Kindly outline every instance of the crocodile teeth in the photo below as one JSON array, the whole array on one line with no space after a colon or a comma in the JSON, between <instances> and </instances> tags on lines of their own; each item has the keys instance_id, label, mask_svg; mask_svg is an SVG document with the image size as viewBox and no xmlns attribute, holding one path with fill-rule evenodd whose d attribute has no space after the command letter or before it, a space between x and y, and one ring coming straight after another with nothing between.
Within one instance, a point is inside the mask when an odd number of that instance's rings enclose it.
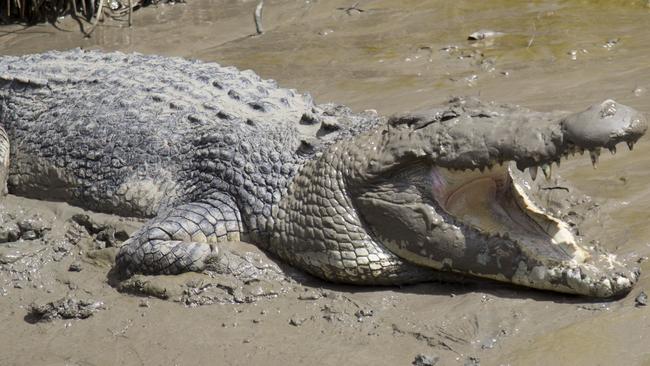
<instances>
[{"instance_id":1,"label":"crocodile teeth","mask_svg":"<svg viewBox=\"0 0 650 366\"><path fill-rule=\"evenodd\" d=\"M600 149L598 148L599 149L590 150L590 157L594 168L597 168L597 165L600 154Z\"/></svg>"},{"instance_id":2,"label":"crocodile teeth","mask_svg":"<svg viewBox=\"0 0 650 366\"><path fill-rule=\"evenodd\" d=\"M615 146L610 148L609 149L610 153L613 155L615 155L617 151Z\"/></svg>"},{"instance_id":3,"label":"crocodile teeth","mask_svg":"<svg viewBox=\"0 0 650 366\"><path fill-rule=\"evenodd\" d=\"M628 143L627 141L627 145L630 151L632 151L633 150L634 142L629 141Z\"/></svg>"},{"instance_id":4,"label":"crocodile teeth","mask_svg":"<svg viewBox=\"0 0 650 366\"><path fill-rule=\"evenodd\" d=\"M535 181L537 176L538 168L537 166L534 166L529 168L529 173L533 181Z\"/></svg>"},{"instance_id":5,"label":"crocodile teeth","mask_svg":"<svg viewBox=\"0 0 650 366\"><path fill-rule=\"evenodd\" d=\"M547 164L543 164L541 167L543 172L546 179L546 180L550 180L551 176L551 166Z\"/></svg>"}]
</instances>

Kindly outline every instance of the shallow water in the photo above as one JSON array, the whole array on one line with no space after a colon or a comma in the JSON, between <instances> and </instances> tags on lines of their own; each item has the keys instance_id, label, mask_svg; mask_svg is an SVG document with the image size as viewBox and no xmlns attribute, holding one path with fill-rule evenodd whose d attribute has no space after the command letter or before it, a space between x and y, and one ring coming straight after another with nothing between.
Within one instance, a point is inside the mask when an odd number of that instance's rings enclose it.
<instances>
[{"instance_id":1,"label":"shallow water","mask_svg":"<svg viewBox=\"0 0 650 366\"><path fill-rule=\"evenodd\" d=\"M193 0L187 4L163 5L136 11L131 29L115 21L100 25L89 39L81 37L77 23L68 19L58 24L62 31L46 24L25 29L19 26L0 28L0 54L20 54L79 47L181 56L252 69L264 77L276 79L281 85L310 92L318 102L338 101L359 110L372 108L386 114L423 108L438 104L453 95L468 95L544 110L579 110L610 97L649 114L650 110L650 35L647 31L650 9L645 1L387 1L361 1L357 9L338 9L352 6L355 1L266 1L263 22L266 34L250 37L254 30L252 13L257 1ZM650 264L642 262L643 276L629 298L608 305L606 310L582 310L573 303L524 291L521 299L516 291L488 293L493 305L485 305L480 294L466 293L451 299L440 293L429 295L407 294L400 303L414 322L446 322L463 330L468 314L478 317L483 335L502 328L515 329L496 346L480 350L482 364L529 365L551 360L556 364L650 364L648 308L634 308L633 299L640 290L650 287ZM644 138L631 153L621 146L614 159L604 152L596 171L590 165L588 155L563 164L557 173L571 180L579 189L601 200L603 216L590 221L586 229L607 248L630 260L650 255L650 227L648 223L650 199L650 139ZM310 348L321 342L322 353L337 351L326 346L340 330L321 328L319 342L307 341L295 351L281 342L273 343L274 334L261 333L273 348L308 358ZM359 344L358 364L383 360L381 344L367 339ZM402 345L403 357L391 353L391 360L410 362L413 353L431 349L455 361L438 348L416 342ZM505 33L501 36L474 42L466 40L468 35L483 28ZM384 290L360 296L370 302L387 296ZM434 316L426 312L431 305L447 314ZM175 317L158 311L155 315L173 322ZM193 360L209 359L209 350L205 350ZM377 340L390 343L396 340L383 334ZM458 352L458 363L463 364L466 355ZM153 342L140 333L140 342ZM281 358L270 358L270 364L280 363ZM302 341L292 333L287 339ZM390 313L399 319L399 310Z\"/></svg>"}]
</instances>

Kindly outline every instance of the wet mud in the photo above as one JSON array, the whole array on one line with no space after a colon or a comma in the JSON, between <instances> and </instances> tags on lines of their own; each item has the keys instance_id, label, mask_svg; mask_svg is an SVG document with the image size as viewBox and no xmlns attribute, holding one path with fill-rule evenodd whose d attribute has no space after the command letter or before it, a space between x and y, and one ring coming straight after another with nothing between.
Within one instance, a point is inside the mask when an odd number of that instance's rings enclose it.
<instances>
[{"instance_id":1,"label":"wet mud","mask_svg":"<svg viewBox=\"0 0 650 366\"><path fill-rule=\"evenodd\" d=\"M634 291L621 300L593 302L589 299L531 290L483 281L423 284L403 287L355 287L329 284L289 270L248 244L233 244L242 255L268 272L264 280L250 280L243 271L227 276L216 274L188 274L171 278L139 276L121 287L113 287L108 272L119 242L143 223L139 220L92 213L61 203L35 201L9 195L0 202L0 365L185 365L208 364L239 365L299 365L306 364L387 365L429 364L446 365L586 365L603 364L650 365L650 309L639 295L650 290L650 215L650 141L644 137L632 151L620 146L615 160L606 151L600 158L597 170L592 168L588 155L578 156L553 172L593 198L599 214L586 217L582 229L600 245L643 271ZM360 1L265 1L263 20L265 34L254 37L253 12L257 1L196 0L187 4L161 5L136 11L131 28L112 20L98 26L91 38L83 38L78 23L65 18L55 27L46 24L28 28L13 26L0 28L0 54L21 54L76 47L181 56L249 68L283 86L310 92L319 103L334 101L346 104L356 110L375 109L384 114L415 111L436 105L453 95L467 95L543 110L577 111L609 97L646 113L650 113L650 41L647 31L650 9L646 1L455 1Z\"/></svg>"}]
</instances>

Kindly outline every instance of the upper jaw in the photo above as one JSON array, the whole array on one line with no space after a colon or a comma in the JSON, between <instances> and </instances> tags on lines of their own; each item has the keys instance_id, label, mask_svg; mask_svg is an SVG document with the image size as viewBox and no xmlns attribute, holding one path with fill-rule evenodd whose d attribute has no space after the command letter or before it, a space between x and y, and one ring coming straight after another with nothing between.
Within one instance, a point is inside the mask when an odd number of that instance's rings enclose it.
<instances>
[{"instance_id":1,"label":"upper jaw","mask_svg":"<svg viewBox=\"0 0 650 366\"><path fill-rule=\"evenodd\" d=\"M472 98L455 98L446 107L392 117L384 128L375 130L363 138L364 159L350 165L351 171L349 178L357 182L370 181L404 165L425 161L440 167L455 170L482 170L514 161L520 170L532 167L541 167L544 173L550 173L550 165L573 153L590 150L593 164L597 162L601 147L615 150L617 143L626 142L630 148L646 132L648 125L646 118L638 111L610 100L595 104L583 111L568 115L560 112L537 112L517 106L484 103Z\"/></svg>"},{"instance_id":2,"label":"upper jaw","mask_svg":"<svg viewBox=\"0 0 650 366\"><path fill-rule=\"evenodd\" d=\"M519 169L541 167L544 173L548 178L549 166L554 162L558 164L562 157L579 152L589 151L592 163L595 167L602 148L608 149L615 154L618 143L625 143L631 151L633 146L645 133L648 127L647 120L643 114L628 106L618 103L610 99L594 104L583 111L571 114L559 120L562 135L554 137L544 136L539 137L545 142L543 149L534 149L511 156ZM534 180L534 169L531 173Z\"/></svg>"},{"instance_id":3,"label":"upper jaw","mask_svg":"<svg viewBox=\"0 0 650 366\"><path fill-rule=\"evenodd\" d=\"M588 150L597 156L601 148L614 149L618 143L627 143L630 148L646 132L648 125L646 118L639 112L634 109L611 100L607 100L593 105L583 111L567 115L556 113L544 113L506 106L488 105L474 100L458 100L448 108L452 110L462 110L449 119L444 119L444 113L439 112L428 115L407 116L404 123L413 126L410 133L419 137L418 143L426 145L419 150L405 146L395 150L402 154L417 156L419 151L429 155L435 165L451 169L484 169L513 160L521 170L529 167L549 165L572 152ZM411 135L404 141L413 142Z\"/></svg>"},{"instance_id":4,"label":"upper jaw","mask_svg":"<svg viewBox=\"0 0 650 366\"><path fill-rule=\"evenodd\" d=\"M624 142L631 146L645 133L648 127L646 118L639 112L632 108L609 99L598 104L594 104L582 112L570 115L561 121L566 139L580 148L590 150L600 148L614 149L618 143Z\"/></svg>"}]
</instances>

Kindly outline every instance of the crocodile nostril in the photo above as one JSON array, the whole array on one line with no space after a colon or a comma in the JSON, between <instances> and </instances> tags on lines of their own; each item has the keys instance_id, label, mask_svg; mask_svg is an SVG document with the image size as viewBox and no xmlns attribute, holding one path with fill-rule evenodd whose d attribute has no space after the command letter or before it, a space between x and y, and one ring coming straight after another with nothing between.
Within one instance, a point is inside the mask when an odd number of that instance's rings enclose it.
<instances>
[{"instance_id":1,"label":"crocodile nostril","mask_svg":"<svg viewBox=\"0 0 650 366\"><path fill-rule=\"evenodd\" d=\"M601 109L600 114L601 118L605 118L610 117L615 115L617 111L616 104L617 104L614 100L608 99L601 104Z\"/></svg>"}]
</instances>

